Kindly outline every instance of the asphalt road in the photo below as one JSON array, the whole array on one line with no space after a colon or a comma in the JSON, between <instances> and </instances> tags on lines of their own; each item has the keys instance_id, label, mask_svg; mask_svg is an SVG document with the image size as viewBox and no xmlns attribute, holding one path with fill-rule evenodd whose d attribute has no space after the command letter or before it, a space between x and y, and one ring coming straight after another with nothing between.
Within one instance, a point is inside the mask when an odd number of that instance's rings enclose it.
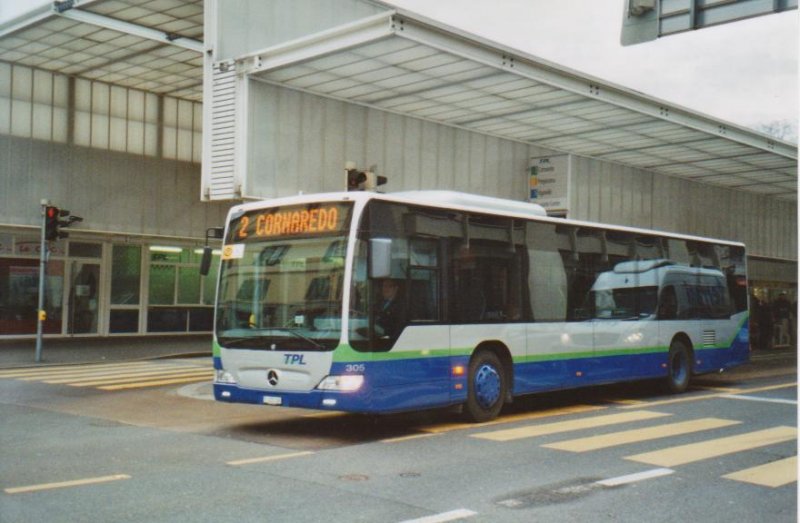
<instances>
[{"instance_id":1,"label":"asphalt road","mask_svg":"<svg viewBox=\"0 0 800 523\"><path fill-rule=\"evenodd\" d=\"M797 379L794 359L765 357L734 373L698 378L688 394L666 397L654 383L639 383L533 396L516 401L497 422L465 425L453 411L434 411L377 417L216 403L209 399L206 358L0 370L0 521L232 521L556 521L797 521Z\"/></svg>"}]
</instances>

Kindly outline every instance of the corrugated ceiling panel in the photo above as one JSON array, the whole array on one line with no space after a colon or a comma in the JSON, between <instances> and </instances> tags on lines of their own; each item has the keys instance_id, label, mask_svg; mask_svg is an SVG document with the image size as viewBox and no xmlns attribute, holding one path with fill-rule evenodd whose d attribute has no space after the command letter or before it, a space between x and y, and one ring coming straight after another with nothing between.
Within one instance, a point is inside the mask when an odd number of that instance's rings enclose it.
<instances>
[{"instance_id":1,"label":"corrugated ceiling panel","mask_svg":"<svg viewBox=\"0 0 800 523\"><path fill-rule=\"evenodd\" d=\"M202 96L202 58L199 53L175 47L166 42L160 43L114 30L55 16L36 25L17 32L12 36L0 40L0 60L19 63L69 75L74 75L124 86L145 88L159 93L170 94L177 89L183 90L187 99L199 100ZM132 0L127 2L97 2L84 6L80 10L146 26L192 38L202 37L203 23L203 0L174 2L170 0L153 1L145 3ZM136 69L125 70L124 65L146 64L147 73L137 73ZM143 75L153 71L155 75L149 79Z\"/></svg>"},{"instance_id":2,"label":"corrugated ceiling panel","mask_svg":"<svg viewBox=\"0 0 800 523\"><path fill-rule=\"evenodd\" d=\"M741 174L739 177L750 182L764 183L779 184L791 181L790 177L778 173L764 172L760 172L758 173L751 173Z\"/></svg>"},{"instance_id":3,"label":"corrugated ceiling panel","mask_svg":"<svg viewBox=\"0 0 800 523\"><path fill-rule=\"evenodd\" d=\"M339 99L348 100L516 140L682 176L712 176L721 186L741 182L735 173L770 173L765 185L785 179L796 187L797 159L773 153L745 140L740 143L727 136L741 132L720 122L718 135L700 124L696 130L685 124L679 108L672 122L669 107L660 117L606 100L594 80L573 76L579 81L568 88L548 80L551 71L532 62L509 64L506 55L488 45L471 41L468 36L450 34L447 29L435 28L437 45L427 45L424 39L411 40L409 18L405 29L384 37L260 74L267 81ZM51 71L193 100L202 100L202 58L201 53L56 16L0 40L0 60L27 64ZM100 0L78 9L201 41L203 35L203 0ZM470 45L480 47L479 60L469 54ZM774 190L785 194L787 188L772 186ZM449 46L461 54L440 50ZM496 64L486 58L496 52ZM583 82L585 93L577 88Z\"/></svg>"}]
</instances>

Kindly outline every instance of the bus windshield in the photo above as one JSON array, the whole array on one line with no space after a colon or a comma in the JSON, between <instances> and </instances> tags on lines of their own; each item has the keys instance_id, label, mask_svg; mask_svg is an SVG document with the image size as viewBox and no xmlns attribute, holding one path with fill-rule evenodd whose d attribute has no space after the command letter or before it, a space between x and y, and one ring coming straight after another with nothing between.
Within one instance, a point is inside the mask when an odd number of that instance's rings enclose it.
<instances>
[{"instance_id":1,"label":"bus windshield","mask_svg":"<svg viewBox=\"0 0 800 523\"><path fill-rule=\"evenodd\" d=\"M223 251L215 329L220 346L231 348L277 350L333 350L340 341L342 317L342 290L344 278L347 227L349 222L350 205L335 204L316 208L310 206L263 210L247 213L232 221ZM309 230L308 223L314 223L316 230ZM325 215L326 208L331 215Z\"/></svg>"}]
</instances>

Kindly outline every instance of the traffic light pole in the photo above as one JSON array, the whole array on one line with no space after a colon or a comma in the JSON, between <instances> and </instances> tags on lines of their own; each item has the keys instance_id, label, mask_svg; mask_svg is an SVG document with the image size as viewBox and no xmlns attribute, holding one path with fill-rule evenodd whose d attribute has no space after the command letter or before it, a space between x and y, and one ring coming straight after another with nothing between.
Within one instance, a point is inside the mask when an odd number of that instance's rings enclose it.
<instances>
[{"instance_id":1,"label":"traffic light pole","mask_svg":"<svg viewBox=\"0 0 800 523\"><path fill-rule=\"evenodd\" d=\"M45 296L45 282L46 274L47 252L46 229L47 214L46 209L49 204L48 200L43 199L41 202L41 217L40 254L39 289L38 298L37 321L37 330L35 354L35 362L39 364L42 360L42 351L43 329L46 313L44 308Z\"/></svg>"}]
</instances>

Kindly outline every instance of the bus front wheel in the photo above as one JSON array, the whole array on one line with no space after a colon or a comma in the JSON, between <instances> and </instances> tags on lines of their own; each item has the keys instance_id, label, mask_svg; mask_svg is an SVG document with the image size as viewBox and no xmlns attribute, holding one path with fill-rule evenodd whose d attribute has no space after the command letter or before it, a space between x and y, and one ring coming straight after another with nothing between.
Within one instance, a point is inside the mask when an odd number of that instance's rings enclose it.
<instances>
[{"instance_id":1,"label":"bus front wheel","mask_svg":"<svg viewBox=\"0 0 800 523\"><path fill-rule=\"evenodd\" d=\"M495 353L483 350L477 353L472 359L469 366L468 387L468 395L466 404L465 413L468 419L475 422L484 422L492 420L498 416L503 406L507 393L507 380L501 361Z\"/></svg>"},{"instance_id":2,"label":"bus front wheel","mask_svg":"<svg viewBox=\"0 0 800 523\"><path fill-rule=\"evenodd\" d=\"M667 365L667 372L666 386L669 392L676 394L685 392L688 388L692 372L692 356L690 350L683 341L675 339L670 346Z\"/></svg>"}]
</instances>

